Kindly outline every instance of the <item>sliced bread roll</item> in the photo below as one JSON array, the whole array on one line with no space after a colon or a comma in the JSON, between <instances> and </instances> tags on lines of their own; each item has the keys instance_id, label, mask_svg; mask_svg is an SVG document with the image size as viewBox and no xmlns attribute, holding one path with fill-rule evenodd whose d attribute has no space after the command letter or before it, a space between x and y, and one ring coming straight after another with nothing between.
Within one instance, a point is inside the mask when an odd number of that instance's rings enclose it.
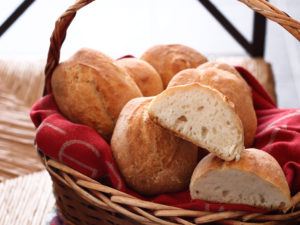
<instances>
[{"instance_id":1,"label":"sliced bread roll","mask_svg":"<svg viewBox=\"0 0 300 225\"><path fill-rule=\"evenodd\" d=\"M136 58L123 58L121 59L116 61L117 65L118 65L126 70L128 74L132 77L140 89L144 97L152 96L156 95L163 91L163 84L160 76L158 73L150 64L143 60Z\"/></svg>"},{"instance_id":2,"label":"sliced bread roll","mask_svg":"<svg viewBox=\"0 0 300 225\"><path fill-rule=\"evenodd\" d=\"M222 69L218 69L213 67L205 67L213 65L207 64L201 69L187 69L180 72L175 75L169 83L168 87L173 87L178 85L182 85L191 83L198 82L202 84L210 86L216 89L229 98L229 99L234 105L235 109L239 116L242 122L244 131L244 143L246 147L251 147L254 140L257 127L257 120L256 115L253 104L252 97L251 89L246 82L241 76L228 71L228 68L224 69L223 64Z\"/></svg>"},{"instance_id":3,"label":"sliced bread roll","mask_svg":"<svg viewBox=\"0 0 300 225\"><path fill-rule=\"evenodd\" d=\"M182 70L189 68L195 68L203 63L207 62L207 58L197 51L187 46L179 44L173 44L165 45L156 45L152 47L145 51L141 57L141 59L146 61L153 66L160 75L163 82L164 88L166 88L169 82L176 73Z\"/></svg>"},{"instance_id":4,"label":"sliced bread roll","mask_svg":"<svg viewBox=\"0 0 300 225\"><path fill-rule=\"evenodd\" d=\"M190 186L190 192L192 199L199 199L210 202L218 203L241 204L268 209L282 209L286 207L290 204L290 191L284 174L278 162L269 154L261 150L255 149L244 149L242 158L237 163L236 161L226 162L211 154L208 155L199 162L192 176Z\"/></svg>"},{"instance_id":5,"label":"sliced bread roll","mask_svg":"<svg viewBox=\"0 0 300 225\"><path fill-rule=\"evenodd\" d=\"M151 119L163 127L164 127L181 137L209 151L214 153L223 159L229 161L234 159L238 160L244 147L243 130L242 124L231 102L220 92L208 86L201 85L198 83L191 84L173 87L167 89L155 97L151 103L148 110Z\"/></svg>"},{"instance_id":6,"label":"sliced bread roll","mask_svg":"<svg viewBox=\"0 0 300 225\"><path fill-rule=\"evenodd\" d=\"M111 141L111 147L114 159L127 185L138 193L144 195L155 195L163 193L178 192L188 188L189 182L194 169L198 162L198 153L197 146L178 137L172 133L156 124L149 118L147 110L152 98L136 98L128 102L124 107L118 119Z\"/></svg>"}]
</instances>

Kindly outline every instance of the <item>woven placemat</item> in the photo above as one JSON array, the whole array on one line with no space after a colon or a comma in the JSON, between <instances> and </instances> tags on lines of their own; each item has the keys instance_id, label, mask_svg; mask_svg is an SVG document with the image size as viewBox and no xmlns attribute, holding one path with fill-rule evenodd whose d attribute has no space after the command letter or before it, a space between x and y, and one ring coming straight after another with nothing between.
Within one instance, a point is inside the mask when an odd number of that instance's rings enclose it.
<instances>
[{"instance_id":1,"label":"woven placemat","mask_svg":"<svg viewBox=\"0 0 300 225\"><path fill-rule=\"evenodd\" d=\"M42 95L43 83L44 78L43 73L44 64L42 60L34 60L30 61L26 60L6 60L0 59L0 144L0 182L12 178L42 170L44 167L39 158L33 145L34 143L35 129L30 119L29 114L32 104Z\"/></svg>"},{"instance_id":2,"label":"woven placemat","mask_svg":"<svg viewBox=\"0 0 300 225\"><path fill-rule=\"evenodd\" d=\"M52 182L48 173L45 170L28 175L16 178L7 180L1 183L0 184L0 225L40 225L45 224L49 220L49 216L54 209L55 203L55 199L52 192Z\"/></svg>"}]
</instances>

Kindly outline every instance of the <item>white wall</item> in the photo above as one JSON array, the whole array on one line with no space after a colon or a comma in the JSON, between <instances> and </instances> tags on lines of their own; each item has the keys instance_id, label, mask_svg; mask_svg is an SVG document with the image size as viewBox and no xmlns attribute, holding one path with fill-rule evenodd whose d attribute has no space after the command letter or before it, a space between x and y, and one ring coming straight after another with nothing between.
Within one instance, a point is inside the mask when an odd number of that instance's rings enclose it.
<instances>
[{"instance_id":1,"label":"white wall","mask_svg":"<svg viewBox=\"0 0 300 225\"><path fill-rule=\"evenodd\" d=\"M246 55L246 53L202 6L197 0L97 0L79 11L73 22L68 30L67 37L62 49L62 61L82 47L88 47L95 48L115 58L128 54L139 56L148 48L155 44L164 43L181 43L194 48L208 56L215 55ZM66 8L74 2L69 0L36 0L20 19L0 38L0 57L21 57L46 58L48 50L50 37L56 20ZM279 107L300 107L300 93L295 86L300 86L299 61L300 55L299 43L293 37L277 24L268 21L267 28L267 39L265 59L272 64L275 76ZM217 7L221 8L223 13L246 35L247 39L251 39L253 12L237 0L213 0ZM299 20L300 5L299 0L273 0L272 3L283 9ZM0 24L10 13L22 0L0 1Z\"/></svg>"}]
</instances>

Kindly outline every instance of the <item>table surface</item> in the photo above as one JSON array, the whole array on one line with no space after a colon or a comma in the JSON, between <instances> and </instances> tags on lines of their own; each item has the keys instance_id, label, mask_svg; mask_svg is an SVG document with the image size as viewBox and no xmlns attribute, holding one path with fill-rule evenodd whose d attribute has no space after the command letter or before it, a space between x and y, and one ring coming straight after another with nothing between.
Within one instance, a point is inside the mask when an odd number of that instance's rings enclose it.
<instances>
[{"instance_id":1,"label":"table surface","mask_svg":"<svg viewBox=\"0 0 300 225\"><path fill-rule=\"evenodd\" d=\"M22 176L12 179L5 180L4 182L0 183L0 224L19 225L39 225L46 224L46 221L49 221L49 216L51 216L54 209L55 203L55 199L52 192L52 184L51 179L47 171L43 170L42 171L33 173L28 175Z\"/></svg>"},{"instance_id":2,"label":"table surface","mask_svg":"<svg viewBox=\"0 0 300 225\"><path fill-rule=\"evenodd\" d=\"M34 102L38 99L41 94L43 86L43 78L42 74L44 63L40 61L17 61L2 60L0 58L0 142L0 182L4 180L32 173L33 172L41 170L44 168L35 150L34 145L35 128L29 117L30 108Z\"/></svg>"}]
</instances>

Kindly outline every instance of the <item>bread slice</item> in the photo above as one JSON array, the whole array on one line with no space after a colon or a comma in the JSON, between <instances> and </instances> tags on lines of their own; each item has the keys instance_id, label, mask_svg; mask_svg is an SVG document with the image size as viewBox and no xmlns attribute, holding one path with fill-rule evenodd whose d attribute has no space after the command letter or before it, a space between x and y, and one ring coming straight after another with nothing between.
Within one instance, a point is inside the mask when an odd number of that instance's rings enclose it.
<instances>
[{"instance_id":1,"label":"bread slice","mask_svg":"<svg viewBox=\"0 0 300 225\"><path fill-rule=\"evenodd\" d=\"M206 149L214 153L223 159L229 161L234 159L238 160L244 147L244 139L242 123L234 109L233 105L225 96L215 89L196 83L186 85L178 86L167 89L153 99L149 107L148 112L152 120L186 140L190 141L196 145Z\"/></svg>"},{"instance_id":2,"label":"bread slice","mask_svg":"<svg viewBox=\"0 0 300 225\"><path fill-rule=\"evenodd\" d=\"M226 162L211 154L208 155L200 161L193 173L190 184L190 192L192 199L199 199L210 202L220 203L241 204L268 209L282 209L290 204L290 191L284 174L278 162L268 153L257 149L244 149L242 158L237 163L236 161Z\"/></svg>"},{"instance_id":3,"label":"bread slice","mask_svg":"<svg viewBox=\"0 0 300 225\"><path fill-rule=\"evenodd\" d=\"M254 141L255 136L257 127L257 119L252 99L251 89L245 80L239 75L232 73L229 68L225 68L227 67L222 64L219 65L221 68L208 67L215 65L210 63L206 63L196 69L186 69L176 74L169 83L167 87L171 87L181 85L185 85L191 83L198 83L209 86L216 89L226 96L234 105L236 111L240 118L243 125L244 131L244 143L245 147L251 147ZM216 67L219 64L215 64Z\"/></svg>"}]
</instances>

